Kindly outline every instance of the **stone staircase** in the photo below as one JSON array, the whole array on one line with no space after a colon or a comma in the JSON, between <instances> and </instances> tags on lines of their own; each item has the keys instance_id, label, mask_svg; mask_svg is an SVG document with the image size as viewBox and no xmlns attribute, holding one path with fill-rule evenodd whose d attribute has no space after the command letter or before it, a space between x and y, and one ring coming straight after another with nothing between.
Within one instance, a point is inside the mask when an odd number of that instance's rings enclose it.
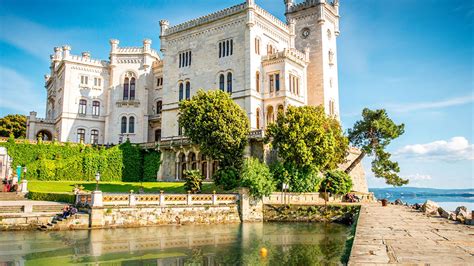
<instances>
[{"instance_id":1,"label":"stone staircase","mask_svg":"<svg viewBox=\"0 0 474 266\"><path fill-rule=\"evenodd\" d=\"M44 231L48 231L76 229L83 229L88 227L89 218L89 214L80 212L66 218L61 218L62 214L58 214L53 217L48 223L44 224L38 226L38 230Z\"/></svg>"},{"instance_id":2,"label":"stone staircase","mask_svg":"<svg viewBox=\"0 0 474 266\"><path fill-rule=\"evenodd\" d=\"M26 199L25 194L21 193L9 192L0 192L0 201L11 201L24 200Z\"/></svg>"}]
</instances>

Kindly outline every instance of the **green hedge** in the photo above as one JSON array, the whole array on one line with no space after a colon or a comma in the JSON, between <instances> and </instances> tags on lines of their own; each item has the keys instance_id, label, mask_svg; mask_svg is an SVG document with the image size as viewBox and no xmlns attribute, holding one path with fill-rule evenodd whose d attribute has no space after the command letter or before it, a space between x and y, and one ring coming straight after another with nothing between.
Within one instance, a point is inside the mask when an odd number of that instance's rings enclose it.
<instances>
[{"instance_id":1,"label":"green hedge","mask_svg":"<svg viewBox=\"0 0 474 266\"><path fill-rule=\"evenodd\" d=\"M75 195L71 193L47 193L39 192L29 191L27 197L31 200L44 201L48 201L61 202L73 204L75 203Z\"/></svg>"},{"instance_id":2,"label":"green hedge","mask_svg":"<svg viewBox=\"0 0 474 266\"><path fill-rule=\"evenodd\" d=\"M8 149L8 153L13 159L13 168L19 165L28 167L27 179L34 180L61 181L94 181L96 172L101 172L101 181L109 182L120 181L134 182L145 181L156 181L156 173L159 168L160 153L155 150L143 150L136 145L127 142L121 145L108 148L87 146L79 144L40 143L36 144L32 144L27 141L16 143L11 140L6 143L0 143L0 145Z\"/></svg>"}]
</instances>

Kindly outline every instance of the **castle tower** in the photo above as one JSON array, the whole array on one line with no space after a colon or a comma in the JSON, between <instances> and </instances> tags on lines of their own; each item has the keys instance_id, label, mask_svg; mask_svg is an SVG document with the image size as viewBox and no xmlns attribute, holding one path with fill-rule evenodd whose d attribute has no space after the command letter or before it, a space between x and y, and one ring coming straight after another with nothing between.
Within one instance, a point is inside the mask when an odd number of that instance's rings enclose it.
<instances>
[{"instance_id":1,"label":"castle tower","mask_svg":"<svg viewBox=\"0 0 474 266\"><path fill-rule=\"evenodd\" d=\"M336 39L339 34L339 1L335 0L306 0L301 3L296 3L292 0L284 0L286 8L286 17L288 25L295 24L295 47L302 52L309 48L310 62L307 69L308 105L324 105L327 114L336 116L339 119L339 100L338 85L337 52Z\"/></svg>"}]
</instances>

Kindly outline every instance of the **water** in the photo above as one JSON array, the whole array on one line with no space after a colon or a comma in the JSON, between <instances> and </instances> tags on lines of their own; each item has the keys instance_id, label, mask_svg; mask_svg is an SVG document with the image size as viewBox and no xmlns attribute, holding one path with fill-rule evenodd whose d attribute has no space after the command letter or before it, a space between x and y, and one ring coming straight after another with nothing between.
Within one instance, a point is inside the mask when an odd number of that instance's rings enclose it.
<instances>
[{"instance_id":1,"label":"water","mask_svg":"<svg viewBox=\"0 0 474 266\"><path fill-rule=\"evenodd\" d=\"M375 197L379 199L387 198L390 201L396 201L394 200L399 199L410 204L420 203L421 204L427 200L431 200L437 203L447 211L454 211L459 206L466 206L469 211L474 209L474 189L442 189L420 188L403 187L399 188L380 188L368 189L372 192L374 192Z\"/></svg>"},{"instance_id":2,"label":"water","mask_svg":"<svg viewBox=\"0 0 474 266\"><path fill-rule=\"evenodd\" d=\"M126 229L115 229L45 232L1 232L0 237L0 265L5 264L45 266L78 264L83 265L319 265L323 264L328 265L340 264L350 227L336 224L304 223L254 223L250 224L167 226ZM267 250L266 255L262 248Z\"/></svg>"}]
</instances>

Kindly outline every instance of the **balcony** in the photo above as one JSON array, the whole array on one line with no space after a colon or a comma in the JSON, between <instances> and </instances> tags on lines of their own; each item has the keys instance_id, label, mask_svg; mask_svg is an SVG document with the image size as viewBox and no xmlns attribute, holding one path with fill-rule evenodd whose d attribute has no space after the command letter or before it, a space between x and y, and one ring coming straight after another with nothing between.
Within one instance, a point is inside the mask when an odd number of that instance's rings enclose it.
<instances>
[{"instance_id":1,"label":"balcony","mask_svg":"<svg viewBox=\"0 0 474 266\"><path fill-rule=\"evenodd\" d=\"M159 114L152 114L147 117L149 117L149 121L152 122L161 122L162 115L161 113Z\"/></svg>"},{"instance_id":2,"label":"balcony","mask_svg":"<svg viewBox=\"0 0 474 266\"><path fill-rule=\"evenodd\" d=\"M140 105L140 101L138 100L120 100L116 102L117 107L139 107Z\"/></svg>"}]
</instances>

